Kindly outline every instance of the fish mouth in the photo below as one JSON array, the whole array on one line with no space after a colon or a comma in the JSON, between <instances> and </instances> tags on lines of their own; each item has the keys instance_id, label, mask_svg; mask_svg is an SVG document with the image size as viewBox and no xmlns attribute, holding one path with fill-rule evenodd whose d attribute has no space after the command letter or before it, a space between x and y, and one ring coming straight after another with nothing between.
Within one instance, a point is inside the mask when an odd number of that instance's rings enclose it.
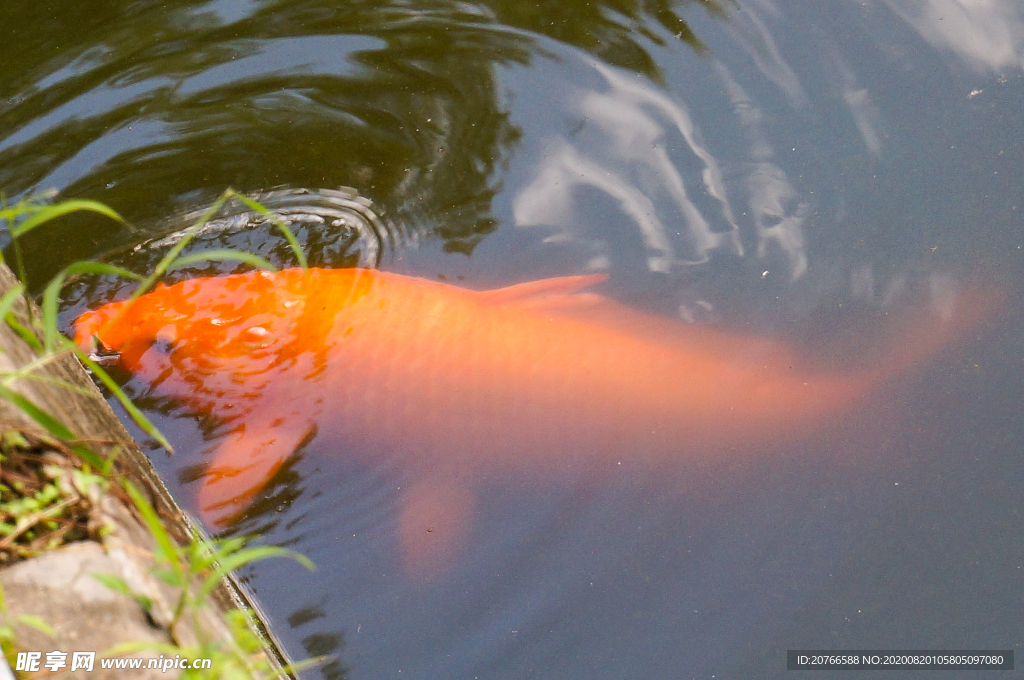
<instances>
[{"instance_id":1,"label":"fish mouth","mask_svg":"<svg viewBox=\"0 0 1024 680\"><path fill-rule=\"evenodd\" d=\"M88 358L92 361L101 366L111 366L117 364L122 354L116 350L105 345L97 334L90 337L90 344Z\"/></svg>"}]
</instances>

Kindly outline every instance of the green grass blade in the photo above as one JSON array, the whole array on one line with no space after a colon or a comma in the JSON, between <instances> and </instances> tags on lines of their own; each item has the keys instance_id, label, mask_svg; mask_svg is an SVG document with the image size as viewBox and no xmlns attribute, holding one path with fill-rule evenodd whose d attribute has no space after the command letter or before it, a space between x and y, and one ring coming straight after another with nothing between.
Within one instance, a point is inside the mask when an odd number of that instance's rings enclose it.
<instances>
[{"instance_id":1,"label":"green grass blade","mask_svg":"<svg viewBox=\"0 0 1024 680\"><path fill-rule=\"evenodd\" d=\"M96 469L101 469L106 465L106 461L102 458L94 451L89 447L83 444L74 444L69 447L85 462Z\"/></svg>"},{"instance_id":2,"label":"green grass blade","mask_svg":"<svg viewBox=\"0 0 1024 680\"><path fill-rule=\"evenodd\" d=\"M214 549L213 553L215 557L220 558L237 552L243 548L249 539L244 536L238 536L236 537L231 537L217 541L216 545L210 545Z\"/></svg>"},{"instance_id":3,"label":"green grass blade","mask_svg":"<svg viewBox=\"0 0 1024 680\"><path fill-rule=\"evenodd\" d=\"M115 211L104 204L94 201L73 199L39 208L28 218L10 230L13 237L17 238L46 222L64 215L80 211L89 211L104 215L129 227L127 222Z\"/></svg>"},{"instance_id":4,"label":"green grass blade","mask_svg":"<svg viewBox=\"0 0 1024 680\"><path fill-rule=\"evenodd\" d=\"M159 431L131 401L103 368L90 358L88 354L69 339L60 336L61 341L65 344L65 347L72 350L83 364L110 390L135 423L169 452L173 454L173 448L169 442Z\"/></svg>"},{"instance_id":5,"label":"green grass blade","mask_svg":"<svg viewBox=\"0 0 1024 680\"><path fill-rule=\"evenodd\" d=\"M92 573L92 577L111 590L116 592L134 597L135 593L122 578L113 574L105 573Z\"/></svg>"},{"instance_id":6,"label":"green grass blade","mask_svg":"<svg viewBox=\"0 0 1024 680\"><path fill-rule=\"evenodd\" d=\"M127 479L123 479L121 483L135 504L160 549L174 571L181 587L187 587L187 575L177 556L177 550L175 545L153 507L144 496L140 490Z\"/></svg>"},{"instance_id":7,"label":"green grass blade","mask_svg":"<svg viewBox=\"0 0 1024 680\"><path fill-rule=\"evenodd\" d=\"M248 537L242 536L218 540L209 539L196 532L191 545L191 558L196 572L207 570L221 560L245 547Z\"/></svg>"},{"instance_id":8,"label":"green grass blade","mask_svg":"<svg viewBox=\"0 0 1024 680\"><path fill-rule=\"evenodd\" d=\"M55 197L58 193L56 189L50 189L45 191L23 198L16 204L11 207L1 195L0 198L0 220L12 221L24 214L31 213L47 205L50 200Z\"/></svg>"},{"instance_id":9,"label":"green grass blade","mask_svg":"<svg viewBox=\"0 0 1024 680\"><path fill-rule=\"evenodd\" d=\"M23 395L5 386L0 385L0 398L7 399L53 436L65 442L72 442L77 440L77 436L56 418L38 406Z\"/></svg>"},{"instance_id":10,"label":"green grass blade","mask_svg":"<svg viewBox=\"0 0 1024 680\"><path fill-rule=\"evenodd\" d=\"M58 332L57 316L58 312L58 297L65 284L67 278L81 274L103 274L119 276L139 281L144 278L128 270L117 266L99 262L75 262L64 269L53 278L47 285L43 296L42 305L44 336L44 345L47 352L52 351Z\"/></svg>"},{"instance_id":11,"label":"green grass blade","mask_svg":"<svg viewBox=\"0 0 1024 680\"><path fill-rule=\"evenodd\" d=\"M84 274L114 275L138 281L142 281L143 277L129 270L113 265L107 263L92 261L78 261L65 268L61 273L65 278L73 275Z\"/></svg>"},{"instance_id":12,"label":"green grass blade","mask_svg":"<svg viewBox=\"0 0 1024 680\"><path fill-rule=\"evenodd\" d=\"M227 250L217 250L181 257L181 253L192 239L199 233L200 229L212 219L230 198L237 198L247 205L264 214L269 214L265 207L229 188L224 191L202 214L193 225L186 230L184 236L164 255L151 272L130 295L118 316L127 312L131 302L147 292L170 268L205 260L224 259L246 262L259 268L277 271L275 267L265 260L254 255L249 255ZM304 268L306 260L296 239L290 229L282 223L277 225L286 235ZM110 323L118 321L116 316Z\"/></svg>"},{"instance_id":13,"label":"green grass blade","mask_svg":"<svg viewBox=\"0 0 1024 680\"><path fill-rule=\"evenodd\" d=\"M184 266L198 262L217 261L240 261L251 265L257 268L275 272L279 269L265 259L256 255L244 252L227 249L214 249L179 257L170 264L168 269Z\"/></svg>"},{"instance_id":14,"label":"green grass blade","mask_svg":"<svg viewBox=\"0 0 1024 680\"><path fill-rule=\"evenodd\" d=\"M43 346L34 332L30 329L24 326L14 318L13 313L9 312L4 319L11 327L32 349L38 353L43 353Z\"/></svg>"},{"instance_id":15,"label":"green grass blade","mask_svg":"<svg viewBox=\"0 0 1024 680\"><path fill-rule=\"evenodd\" d=\"M290 550L276 546L262 546L244 549L220 559L216 570L205 579L201 587L197 592L197 599L202 600L210 594L227 574L250 563L274 557L289 557L297 561L311 571L316 569L315 564L305 556Z\"/></svg>"},{"instance_id":16,"label":"green grass blade","mask_svg":"<svg viewBox=\"0 0 1024 680\"><path fill-rule=\"evenodd\" d=\"M57 386L80 395L87 396L93 394L92 390L69 382L65 379L34 373L24 373L26 367L22 367L19 371L8 373L0 373L0 378L6 383L11 379L30 380L45 384Z\"/></svg>"},{"instance_id":17,"label":"green grass blade","mask_svg":"<svg viewBox=\"0 0 1024 680\"><path fill-rule=\"evenodd\" d=\"M102 467L104 463L101 457L85 445L76 442L78 437L54 416L44 410L20 393L0 384L0 398L8 400L53 436L69 445L71 449L85 462L98 469Z\"/></svg>"},{"instance_id":18,"label":"green grass blade","mask_svg":"<svg viewBox=\"0 0 1024 680\"><path fill-rule=\"evenodd\" d=\"M253 199L238 193L231 190L232 197L237 199L251 209L269 218L277 228L284 236L288 242L301 268L306 269L309 265L305 254L294 233L283 220Z\"/></svg>"},{"instance_id":19,"label":"green grass blade","mask_svg":"<svg viewBox=\"0 0 1024 680\"><path fill-rule=\"evenodd\" d=\"M21 624L26 625L52 638L56 637L56 633L53 628L40 618L36 616L27 614L21 614L16 617L16 621Z\"/></svg>"},{"instance_id":20,"label":"green grass blade","mask_svg":"<svg viewBox=\"0 0 1024 680\"><path fill-rule=\"evenodd\" d=\"M233 192L229 188L207 209L193 225L186 230L185 234L165 255L157 264L153 270L130 295L125 303L129 303L144 294L163 276L187 245L198 233L202 226L208 222L221 208ZM128 309L130 305L126 304L123 311Z\"/></svg>"},{"instance_id":21,"label":"green grass blade","mask_svg":"<svg viewBox=\"0 0 1024 680\"><path fill-rule=\"evenodd\" d=\"M24 286L20 283L18 283L5 294L0 300L0 319L7 317L8 313L10 313L19 296L24 292Z\"/></svg>"},{"instance_id":22,"label":"green grass blade","mask_svg":"<svg viewBox=\"0 0 1024 680\"><path fill-rule=\"evenodd\" d=\"M135 591L121 578L113 574L103 573L93 573L92 576L98 581L112 591L126 595L133 599L147 612L151 611L153 607L152 599L145 595Z\"/></svg>"},{"instance_id":23,"label":"green grass blade","mask_svg":"<svg viewBox=\"0 0 1024 680\"><path fill-rule=\"evenodd\" d=\"M169 250L156 266L147 281L155 281L166 272L170 266L178 257L187 245L198 233L202 226L209 222L220 210L229 197L232 190L228 189L219 197L214 202L186 232L184 236Z\"/></svg>"}]
</instances>

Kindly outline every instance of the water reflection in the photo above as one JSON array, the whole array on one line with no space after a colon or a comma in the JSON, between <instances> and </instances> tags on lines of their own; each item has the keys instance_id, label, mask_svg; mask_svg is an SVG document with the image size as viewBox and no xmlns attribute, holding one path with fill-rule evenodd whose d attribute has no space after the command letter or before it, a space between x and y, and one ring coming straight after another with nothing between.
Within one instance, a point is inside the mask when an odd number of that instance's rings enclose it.
<instances>
[{"instance_id":1,"label":"water reflection","mask_svg":"<svg viewBox=\"0 0 1024 680\"><path fill-rule=\"evenodd\" d=\"M733 213L727 199L718 162L697 140L693 123L685 108L654 88L602 65L594 66L609 88L605 92L583 91L565 98L569 114L581 121L571 132L572 142L560 139L544 149L545 160L538 166L535 179L517 195L512 209L518 226L552 224L566 232L582 226L575 220L579 211L569 204L578 186L591 186L615 200L640 232L646 250L649 270L668 274L679 262L706 262L710 250L724 247L742 255ZM702 211L690 198L678 166L700 163L702 184L695 189L717 203L717 210ZM686 232L686 252L676 254L661 215L679 217ZM692 161L670 157L666 145L678 155L661 120L667 124L672 134L681 136L693 157ZM713 227L705 216L707 212L717 223ZM594 158L586 157L596 152L603 155Z\"/></svg>"},{"instance_id":2,"label":"water reflection","mask_svg":"<svg viewBox=\"0 0 1024 680\"><path fill-rule=\"evenodd\" d=\"M699 48L700 44L669 2L560 3L561 16L517 2L494 2L478 6L439 2L410 7L378 2L328 9L314 2L252 3L223 1L198 8L188 3L138 3L129 17L90 17L77 25L61 11L51 27L0 55L16 65L18 96L0 109L0 121L11 133L0 141L0 184L14 195L34 186L60 186L68 195L85 194L110 202L135 222L149 224L188 205L210 200L225 186L252 192L276 186L355 186L426 232L442 237L448 250L467 253L496 226L489 207L519 130L509 124L495 73L496 65L528 62L535 50L534 35L549 35L656 78L657 68L643 43L664 41L643 27L648 20ZM93 225L79 226L85 241L99 239L114 247L129 237L123 233L105 240ZM50 251L37 266L44 273L54 265ZM70 35L57 54L51 49L62 32ZM144 185L161 186L163 198L142 191ZM715 15L725 14L714 2L703 2Z\"/></svg>"},{"instance_id":3,"label":"water reflection","mask_svg":"<svg viewBox=\"0 0 1024 680\"><path fill-rule=\"evenodd\" d=\"M747 158L730 163L727 173L702 140L703 135L684 106L650 84L599 64L595 68L605 81L601 90L582 90L568 94L561 101L566 116L579 121L564 137L545 141L533 180L514 198L513 213L518 226L553 226L558 232L547 238L585 240L591 245L601 242L601 235L586 231L601 223L577 219L586 210L576 202L593 202L592 193L580 190L588 186L609 197L637 231L647 254L647 268L653 272L670 273L686 265L705 263L712 253L744 257L747 243L762 262L780 259L790 281L799 278L807 269L807 257L802 229L809 205L800 199L781 167L772 162L773 152L762 129L761 113L723 65L717 64L717 73L725 87L739 125L748 139ZM596 268L608 268L607 257L599 257L589 265ZM750 227L745 232L735 215L741 211Z\"/></svg>"},{"instance_id":4,"label":"water reflection","mask_svg":"<svg viewBox=\"0 0 1024 680\"><path fill-rule=\"evenodd\" d=\"M971 65L996 71L1021 65L1024 61L1024 9L1017 3L1006 0L987 2L964 2L957 0L885 0L885 4L897 15L909 24L926 40L938 49L951 50Z\"/></svg>"},{"instance_id":5,"label":"water reflection","mask_svg":"<svg viewBox=\"0 0 1024 680\"><path fill-rule=\"evenodd\" d=\"M737 162L731 174L735 191L749 208L757 256L763 263L773 260L773 248L782 255L790 282L799 278L807 271L808 259L803 230L810 208L809 202L802 198L786 177L785 171L773 161L775 154L763 126L763 113L733 77L726 67L719 63L716 70L724 85L740 127L745 133L749 147L747 158Z\"/></svg>"},{"instance_id":6,"label":"water reflection","mask_svg":"<svg viewBox=\"0 0 1024 680\"><path fill-rule=\"evenodd\" d=\"M378 213L370 201L353 190L345 187L335 190L288 189L256 193L250 197L266 209L267 213L253 211L233 198L217 217L204 222L205 209L169 219L163 231L181 228L166 235L135 245L131 253L120 258L131 266L175 245L187 235L192 239L185 252L200 252L225 245L243 252L259 254L276 266L285 267L294 264L294 254L275 239L266 238L282 224L296 236L310 267L336 266L378 268L385 254L390 252L407 237L403 229ZM189 269L170 276L176 278L194 276L203 272Z\"/></svg>"}]
</instances>

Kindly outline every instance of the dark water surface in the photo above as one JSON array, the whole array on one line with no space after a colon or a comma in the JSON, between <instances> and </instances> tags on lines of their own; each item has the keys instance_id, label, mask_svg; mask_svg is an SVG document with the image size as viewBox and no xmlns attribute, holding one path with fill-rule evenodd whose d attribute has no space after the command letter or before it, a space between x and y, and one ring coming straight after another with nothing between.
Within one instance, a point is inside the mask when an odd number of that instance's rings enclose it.
<instances>
[{"instance_id":1,"label":"dark water surface","mask_svg":"<svg viewBox=\"0 0 1024 680\"><path fill-rule=\"evenodd\" d=\"M484 288L589 271L609 274L604 292L632 306L751 336L784 336L835 364L837 342L870 346L879 320L945 301L941 293L971 278L1002 282L1009 294L998 320L889 388L821 436L783 450L765 446L692 476L664 464L597 481L573 475L540 489L514 479L481 491L472 539L452 569L424 583L403 574L394 535L404 478L400 465L372 464L312 441L235 529L304 552L320 566L312 575L288 561L267 562L245 571L294 657L333 652L337 661L307 675L331 678L764 678L785 676L785 650L799 648L1020 649L1024 618L1024 441L1020 279L1024 223L1024 7L1013 1L902 0L580 1L265 1L56 3L9 0L0 7L0 187L9 199L47 188L107 202L139 228L138 234L93 217L74 217L40 231L24 244L35 288L72 260L101 256L144 272L167 250L163 238L183 225L171 218L207 205L223 191L351 187L372 201L380 220L303 223L298 232L319 267L364 265ZM136 380L127 382L179 450L173 458L154 448L153 460L188 507L216 425L190 416ZM293 265L282 238L264 226L226 226L201 238L196 247L247 246L283 266ZM78 284L66 318L114 297L118 286L104 281ZM176 278L234 270L219 264L174 273ZM886 678L952 675L892 672Z\"/></svg>"}]
</instances>

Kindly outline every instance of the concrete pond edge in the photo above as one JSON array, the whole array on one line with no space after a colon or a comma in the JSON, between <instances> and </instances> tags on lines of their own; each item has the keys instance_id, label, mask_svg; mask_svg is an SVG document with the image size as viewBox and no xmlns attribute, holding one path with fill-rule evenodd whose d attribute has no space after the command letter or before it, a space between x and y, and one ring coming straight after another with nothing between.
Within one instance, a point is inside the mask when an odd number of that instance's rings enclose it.
<instances>
[{"instance_id":1,"label":"concrete pond edge","mask_svg":"<svg viewBox=\"0 0 1024 680\"><path fill-rule=\"evenodd\" d=\"M176 639L185 648L202 636L234 643L231 612L246 611L250 631L261 643L262 653L273 672L294 678L289 658L271 630L253 595L230 573L189 620L179 621L173 632L168 630L177 596L172 587L153 575L159 543L129 499L111 483L109 491L97 493L89 501L96 520L104 525L98 539L70 543L0 569L4 600L1 626L11 626L18 649L43 652L39 663L42 676L77 678L124 678L124 670L101 670L97 660L94 672L70 671L73 652L98 652L123 643L167 644ZM8 324L0 321L0 375L8 376L35 362L34 374L46 379L7 378L6 386L54 417L103 458L115 454L113 474L138 488L157 514L166 532L180 547L191 543L199 530L176 503L142 451L118 419L78 360L68 353L41 364L34 349ZM50 436L16 404L0 398L0 431L44 441ZM0 264L0 298L19 283L6 265ZM95 578L96 573L111 575L131 588L132 594L116 592ZM68 653L63 667L44 669L50 650ZM20 621L26 616L37 617L52 628L53 637ZM134 671L132 677L174 677L159 669ZM18 319L27 319L28 309L20 300L11 311ZM0 680L11 675L0 654ZM158 651L135 652L124 656L158 657ZM138 596L147 599L144 607Z\"/></svg>"}]
</instances>

